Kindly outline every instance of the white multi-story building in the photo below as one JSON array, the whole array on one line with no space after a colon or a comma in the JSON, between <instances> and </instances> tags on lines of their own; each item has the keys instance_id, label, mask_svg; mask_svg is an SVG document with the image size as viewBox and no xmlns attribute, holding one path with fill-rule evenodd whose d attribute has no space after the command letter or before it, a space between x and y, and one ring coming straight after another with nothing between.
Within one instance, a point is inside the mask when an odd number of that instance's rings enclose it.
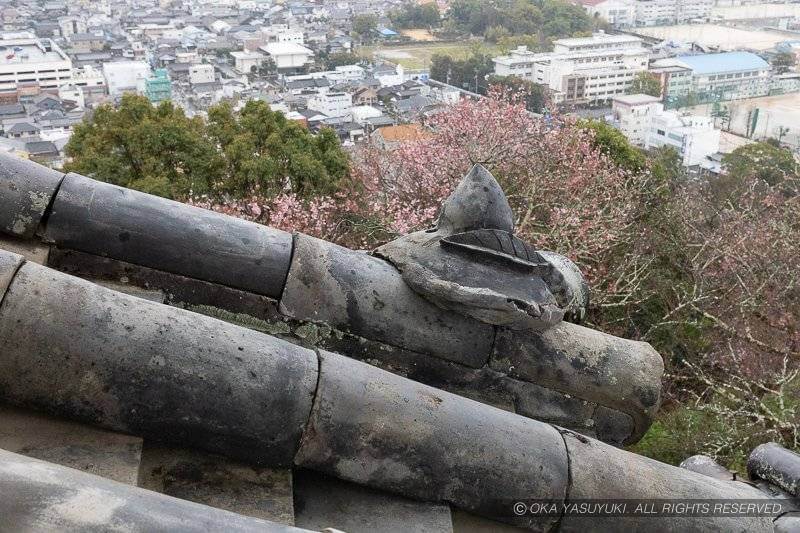
<instances>
[{"instance_id":1,"label":"white multi-story building","mask_svg":"<svg viewBox=\"0 0 800 533\"><path fill-rule=\"evenodd\" d=\"M299 44L291 42L272 42L258 48L276 61L275 62L277 69L282 72L295 71L302 69L313 61L314 53L313 51Z\"/></svg>"},{"instance_id":2,"label":"white multi-story building","mask_svg":"<svg viewBox=\"0 0 800 533\"><path fill-rule=\"evenodd\" d=\"M0 34L0 91L15 90L19 83L37 82L41 89L56 89L61 86L69 83L72 76L72 63L68 56L50 39L38 39L32 33L23 32L14 34Z\"/></svg>"},{"instance_id":3,"label":"white multi-story building","mask_svg":"<svg viewBox=\"0 0 800 533\"><path fill-rule=\"evenodd\" d=\"M770 65L756 54L745 52L725 52L713 54L702 54L690 56L681 56L656 61L652 66L659 67L674 65L690 69L692 73L692 83L691 92L699 95L713 96L715 100L731 100L769 95L770 85Z\"/></svg>"},{"instance_id":4,"label":"white multi-story building","mask_svg":"<svg viewBox=\"0 0 800 533\"><path fill-rule=\"evenodd\" d=\"M649 55L640 38L626 35L611 35L596 32L592 37L561 39L554 41L554 51L549 53L533 53L522 45L508 55L494 58L495 74L501 76L518 76L549 87L557 102L581 102L607 100L616 95L625 94L637 74L647 69Z\"/></svg>"},{"instance_id":5,"label":"white multi-story building","mask_svg":"<svg viewBox=\"0 0 800 533\"><path fill-rule=\"evenodd\" d=\"M209 64L192 64L189 68L189 80L191 84L211 83L215 81L215 70L213 65Z\"/></svg>"},{"instance_id":6,"label":"white multi-story building","mask_svg":"<svg viewBox=\"0 0 800 533\"><path fill-rule=\"evenodd\" d=\"M66 101L71 101L75 103L79 109L83 109L85 106L85 96L82 88L72 85L64 85L59 88L58 93L59 98Z\"/></svg>"},{"instance_id":7,"label":"white multi-story building","mask_svg":"<svg viewBox=\"0 0 800 533\"><path fill-rule=\"evenodd\" d=\"M85 66L74 69L72 79L70 85L77 87L84 93L84 104L92 103L100 101L106 96L107 90L107 85L106 80L102 72L90 65Z\"/></svg>"},{"instance_id":8,"label":"white multi-story building","mask_svg":"<svg viewBox=\"0 0 800 533\"><path fill-rule=\"evenodd\" d=\"M358 65L344 65L342 66L337 66L334 70L330 71L312 72L310 73L284 77L286 82L317 79L325 79L332 83L363 80L366 76L364 68Z\"/></svg>"},{"instance_id":9,"label":"white multi-story building","mask_svg":"<svg viewBox=\"0 0 800 533\"><path fill-rule=\"evenodd\" d=\"M675 111L666 111L653 117L645 147L650 148L665 146L670 146L676 149L682 157L683 166L690 167L700 165L711 155L719 151L720 131L714 127L712 118L704 116L690 115L681 115Z\"/></svg>"},{"instance_id":10,"label":"white multi-story building","mask_svg":"<svg viewBox=\"0 0 800 533\"><path fill-rule=\"evenodd\" d=\"M670 146L676 149L681 156L683 165L689 167L700 165L706 161L707 157L719 151L720 131L714 127L711 117L680 114L676 111L665 111L663 105L658 98L646 95L638 94L614 97L612 107L616 126L632 143L647 149L664 146Z\"/></svg>"},{"instance_id":11,"label":"white multi-story building","mask_svg":"<svg viewBox=\"0 0 800 533\"><path fill-rule=\"evenodd\" d=\"M315 95L307 101L307 108L316 111L332 118L346 117L351 115L352 105L352 97L349 93L341 92L323 92Z\"/></svg>"},{"instance_id":12,"label":"white multi-story building","mask_svg":"<svg viewBox=\"0 0 800 533\"><path fill-rule=\"evenodd\" d=\"M615 96L612 101L613 116L617 127L628 139L631 143L643 147L647 141L649 128L654 116L663 112L663 106L659 98L643 94Z\"/></svg>"},{"instance_id":13,"label":"white multi-story building","mask_svg":"<svg viewBox=\"0 0 800 533\"><path fill-rule=\"evenodd\" d=\"M234 59L234 68L239 72L245 74L250 73L253 69L258 67L265 61L266 57L262 54L258 52L244 51L233 51L229 53Z\"/></svg>"},{"instance_id":14,"label":"white multi-story building","mask_svg":"<svg viewBox=\"0 0 800 533\"><path fill-rule=\"evenodd\" d=\"M302 31L286 29L277 33L275 37L276 42L281 43L293 43L301 45L305 44L304 34Z\"/></svg>"},{"instance_id":15,"label":"white multi-story building","mask_svg":"<svg viewBox=\"0 0 800 533\"><path fill-rule=\"evenodd\" d=\"M640 26L665 25L679 24L696 20L708 20L715 0L634 0L636 5L635 25Z\"/></svg>"},{"instance_id":16,"label":"white multi-story building","mask_svg":"<svg viewBox=\"0 0 800 533\"><path fill-rule=\"evenodd\" d=\"M666 25L679 24L696 20L708 20L715 0L582 0L582 4L590 15L600 17L616 28L639 26Z\"/></svg>"},{"instance_id":17,"label":"white multi-story building","mask_svg":"<svg viewBox=\"0 0 800 533\"><path fill-rule=\"evenodd\" d=\"M630 27L636 25L636 2L633 0L583 0L582 4L591 17L600 17L616 28Z\"/></svg>"},{"instance_id":18,"label":"white multi-story building","mask_svg":"<svg viewBox=\"0 0 800 533\"><path fill-rule=\"evenodd\" d=\"M64 16L58 18L58 24L60 33L63 38L68 38L75 34L87 33L87 26L86 21L81 18L73 16Z\"/></svg>"},{"instance_id":19,"label":"white multi-story building","mask_svg":"<svg viewBox=\"0 0 800 533\"><path fill-rule=\"evenodd\" d=\"M142 92L145 80L152 76L151 70L149 65L143 61L117 61L111 62L103 63L102 68L104 77L105 77L109 95L113 97L121 96L124 92Z\"/></svg>"},{"instance_id":20,"label":"white multi-story building","mask_svg":"<svg viewBox=\"0 0 800 533\"><path fill-rule=\"evenodd\" d=\"M175 63L187 63L192 64L200 62L200 56L196 50L191 50L187 51L180 51L175 53Z\"/></svg>"}]
</instances>

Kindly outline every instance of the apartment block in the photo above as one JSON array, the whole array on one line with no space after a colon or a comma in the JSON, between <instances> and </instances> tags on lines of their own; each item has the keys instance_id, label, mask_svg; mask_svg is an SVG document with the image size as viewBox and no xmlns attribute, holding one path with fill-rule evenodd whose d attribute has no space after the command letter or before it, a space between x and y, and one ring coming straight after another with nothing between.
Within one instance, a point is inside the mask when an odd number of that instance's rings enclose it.
<instances>
[{"instance_id":1,"label":"apartment block","mask_svg":"<svg viewBox=\"0 0 800 533\"><path fill-rule=\"evenodd\" d=\"M323 114L329 117L333 117L338 118L347 116L351 114L352 106L352 98L351 94L343 92L327 92L314 95L308 100L307 107L312 110Z\"/></svg>"},{"instance_id":2,"label":"apartment block","mask_svg":"<svg viewBox=\"0 0 800 533\"><path fill-rule=\"evenodd\" d=\"M676 111L666 111L658 97L640 94L615 97L612 101L612 107L615 126L634 144L648 149L664 146L669 146L677 150L681 157L684 166L691 167L703 164L709 156L719 151L720 130L716 129L710 117L680 114Z\"/></svg>"},{"instance_id":3,"label":"apartment block","mask_svg":"<svg viewBox=\"0 0 800 533\"><path fill-rule=\"evenodd\" d=\"M581 4L590 15L602 18L616 28L622 28L640 26L669 25L685 23L697 20L708 20L715 0L582 0Z\"/></svg>"},{"instance_id":4,"label":"apartment block","mask_svg":"<svg viewBox=\"0 0 800 533\"><path fill-rule=\"evenodd\" d=\"M732 100L769 95L770 86L770 65L756 54L745 52L725 52L713 54L701 54L689 56L681 56L659 60L653 63L653 67L677 66L691 70L693 76L690 92L716 100Z\"/></svg>"},{"instance_id":5,"label":"apartment block","mask_svg":"<svg viewBox=\"0 0 800 533\"><path fill-rule=\"evenodd\" d=\"M523 46L517 48L508 55L494 58L495 74L502 76L518 76L549 87L557 102L572 102L576 103L607 100L616 95L625 94L637 73L647 70L649 54L639 38L633 36L596 33L590 37L561 39L554 41L553 52L545 53L533 53Z\"/></svg>"}]
</instances>

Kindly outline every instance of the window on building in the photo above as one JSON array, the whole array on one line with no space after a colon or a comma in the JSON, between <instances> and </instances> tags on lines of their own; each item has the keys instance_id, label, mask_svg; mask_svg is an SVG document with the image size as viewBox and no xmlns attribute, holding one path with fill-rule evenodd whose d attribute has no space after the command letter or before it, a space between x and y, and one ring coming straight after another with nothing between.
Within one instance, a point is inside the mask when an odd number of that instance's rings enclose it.
<instances>
[{"instance_id":1,"label":"window on building","mask_svg":"<svg viewBox=\"0 0 800 533\"><path fill-rule=\"evenodd\" d=\"M665 135L665 131L663 130L658 129L657 132L658 135L663 136Z\"/></svg>"}]
</instances>

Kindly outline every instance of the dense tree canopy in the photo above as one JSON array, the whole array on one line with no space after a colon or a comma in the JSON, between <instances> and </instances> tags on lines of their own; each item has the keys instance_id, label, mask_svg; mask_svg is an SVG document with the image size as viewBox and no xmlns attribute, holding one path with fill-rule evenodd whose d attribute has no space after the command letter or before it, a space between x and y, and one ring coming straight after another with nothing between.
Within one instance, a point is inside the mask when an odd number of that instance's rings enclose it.
<instances>
[{"instance_id":1,"label":"dense tree canopy","mask_svg":"<svg viewBox=\"0 0 800 533\"><path fill-rule=\"evenodd\" d=\"M771 60L771 64L777 74L783 74L787 72L796 65L796 56L790 52L782 52L775 55Z\"/></svg>"},{"instance_id":2,"label":"dense tree canopy","mask_svg":"<svg viewBox=\"0 0 800 533\"><path fill-rule=\"evenodd\" d=\"M744 181L753 178L762 180L771 186L775 186L786 189L800 190L798 182L800 178L800 167L789 150L776 146L767 142L760 142L746 145L738 148L723 158L723 164L727 173L721 180L737 187Z\"/></svg>"},{"instance_id":3,"label":"dense tree canopy","mask_svg":"<svg viewBox=\"0 0 800 533\"><path fill-rule=\"evenodd\" d=\"M173 197L192 191L206 194L211 188L214 177L221 175L225 163L207 135L204 122L198 118L188 119L182 110L165 101L155 108L145 97L125 94L118 109L108 104L101 106L76 127L65 149L67 155L71 160L66 169L119 185L167 197Z\"/></svg>"},{"instance_id":4,"label":"dense tree canopy","mask_svg":"<svg viewBox=\"0 0 800 533\"><path fill-rule=\"evenodd\" d=\"M321 57L324 62L324 68L327 70L333 70L339 66L351 65L360 63L363 59L354 53L348 52L336 52L338 53L326 54Z\"/></svg>"},{"instance_id":5,"label":"dense tree canopy","mask_svg":"<svg viewBox=\"0 0 800 533\"><path fill-rule=\"evenodd\" d=\"M390 18L395 25L400 28L421 28L438 27L441 22L440 14L437 5L434 3L419 4L412 1L404 4L399 8L389 13Z\"/></svg>"},{"instance_id":6,"label":"dense tree canopy","mask_svg":"<svg viewBox=\"0 0 800 533\"><path fill-rule=\"evenodd\" d=\"M197 117L188 119L181 109L166 101L155 107L143 96L125 95L117 108L110 105L101 106L77 126L65 150L71 161L66 168L101 180L171 198L185 197L191 194L227 195L241 197L256 192L290 190L302 195L330 192L347 173L348 160L332 130L324 129L315 136L297 122L287 120L282 113L271 111L268 105L260 101L249 101L238 114L226 103L210 108L208 122Z\"/></svg>"},{"instance_id":7,"label":"dense tree canopy","mask_svg":"<svg viewBox=\"0 0 800 533\"><path fill-rule=\"evenodd\" d=\"M249 100L240 112L234 113L230 105L225 102L209 110L208 133L220 150L226 163L226 171L223 178L215 183L216 190L235 195L261 190L274 192L286 189L291 190L302 196L317 193L331 192L347 171L348 161L340 146L338 138L332 130L325 128L316 135L310 134L305 127L294 121L287 120L282 112L272 111L263 101Z\"/></svg>"},{"instance_id":8,"label":"dense tree canopy","mask_svg":"<svg viewBox=\"0 0 800 533\"><path fill-rule=\"evenodd\" d=\"M644 71L637 74L634 78L628 91L628 94L644 94L656 97L661 97L661 84L658 78L649 72Z\"/></svg>"},{"instance_id":9,"label":"dense tree canopy","mask_svg":"<svg viewBox=\"0 0 800 533\"><path fill-rule=\"evenodd\" d=\"M430 75L432 79L458 87L481 93L485 92L487 88L487 77L495 70L491 55L475 49L467 59L455 59L449 55L439 54L434 54L431 59Z\"/></svg>"},{"instance_id":10,"label":"dense tree canopy","mask_svg":"<svg viewBox=\"0 0 800 533\"><path fill-rule=\"evenodd\" d=\"M581 126L594 132L593 143L601 152L612 160L620 167L626 170L636 172L641 171L645 166L647 161L643 152L632 146L625 136L617 129L601 121L595 120L586 120L578 122Z\"/></svg>"},{"instance_id":11,"label":"dense tree canopy","mask_svg":"<svg viewBox=\"0 0 800 533\"><path fill-rule=\"evenodd\" d=\"M454 0L451 5L449 16L458 29L474 35L485 35L489 29L492 35L497 35L501 27L511 35L539 35L545 38L562 37L592 30L593 22L585 10L578 5L558 0Z\"/></svg>"},{"instance_id":12,"label":"dense tree canopy","mask_svg":"<svg viewBox=\"0 0 800 533\"><path fill-rule=\"evenodd\" d=\"M542 113L549 104L548 93L546 86L515 76L502 76L490 75L487 80L490 87L497 85L519 94L524 100L527 110L537 113Z\"/></svg>"},{"instance_id":13,"label":"dense tree canopy","mask_svg":"<svg viewBox=\"0 0 800 533\"><path fill-rule=\"evenodd\" d=\"M376 30L378 21L376 16L371 14L354 15L352 22L352 31L364 40L368 40Z\"/></svg>"}]
</instances>

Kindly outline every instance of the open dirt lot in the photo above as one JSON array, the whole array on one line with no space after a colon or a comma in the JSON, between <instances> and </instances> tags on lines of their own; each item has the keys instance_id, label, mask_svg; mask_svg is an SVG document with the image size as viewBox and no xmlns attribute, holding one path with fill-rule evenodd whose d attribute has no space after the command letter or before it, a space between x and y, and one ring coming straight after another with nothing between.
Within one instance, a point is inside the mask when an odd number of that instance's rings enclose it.
<instances>
[{"instance_id":1,"label":"open dirt lot","mask_svg":"<svg viewBox=\"0 0 800 533\"><path fill-rule=\"evenodd\" d=\"M462 43L442 42L432 42L428 44L415 43L404 45L400 44L394 45L387 43L373 46L361 47L355 52L364 57L373 58L382 58L392 62L401 64L405 69L426 69L430 67L431 57L437 53L449 55L457 59L461 59L471 56L471 44L467 42ZM501 50L497 46L481 44L482 49L488 53L499 54Z\"/></svg>"},{"instance_id":2,"label":"open dirt lot","mask_svg":"<svg viewBox=\"0 0 800 533\"><path fill-rule=\"evenodd\" d=\"M720 104L727 107L731 113L731 121L730 130L739 135L745 135L748 119L753 116L754 109L758 109L758 116L753 139L761 139L771 137L778 137L779 128L789 128L782 140L796 147L800 146L800 93L794 93L783 95L724 102ZM712 107L709 103L689 109L692 113L705 115L709 115Z\"/></svg>"}]
</instances>

